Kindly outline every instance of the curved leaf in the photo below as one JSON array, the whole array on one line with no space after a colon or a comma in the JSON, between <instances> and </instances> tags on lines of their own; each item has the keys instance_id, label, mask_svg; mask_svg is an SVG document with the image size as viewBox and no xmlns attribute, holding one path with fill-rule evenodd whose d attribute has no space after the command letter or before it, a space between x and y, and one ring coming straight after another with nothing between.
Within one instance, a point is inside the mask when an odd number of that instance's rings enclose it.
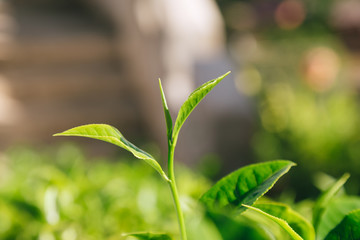
<instances>
[{"instance_id":1,"label":"curved leaf","mask_svg":"<svg viewBox=\"0 0 360 240\"><path fill-rule=\"evenodd\" d=\"M305 240L314 240L315 238L315 232L313 227L305 218L285 204L277 203L262 203L258 204L253 205L259 209L266 213L267 213L275 217L285 220L294 231L298 234Z\"/></svg>"},{"instance_id":2,"label":"curved leaf","mask_svg":"<svg viewBox=\"0 0 360 240\"><path fill-rule=\"evenodd\" d=\"M350 176L347 172L333 185L319 197L315 204L313 212L313 224L316 231L318 230L318 226L322 217L324 211L330 201L336 194L341 188L343 186Z\"/></svg>"},{"instance_id":3,"label":"curved leaf","mask_svg":"<svg viewBox=\"0 0 360 240\"><path fill-rule=\"evenodd\" d=\"M167 129L167 134L168 140L172 141L172 120L168 107L167 102L165 96L165 94L163 90L160 78L159 79L159 84L161 95L163 108L164 110L165 117Z\"/></svg>"},{"instance_id":4,"label":"curved leaf","mask_svg":"<svg viewBox=\"0 0 360 240\"><path fill-rule=\"evenodd\" d=\"M290 168L295 165L294 162L282 160L275 161L249 165L239 169L231 173L220 180L209 190L201 197L200 201L210 210L215 210L221 208L235 208L240 213L247 209L241 204L251 205L260 197L264 195L268 190L272 188L279 178L289 171Z\"/></svg>"},{"instance_id":5,"label":"curved leaf","mask_svg":"<svg viewBox=\"0 0 360 240\"><path fill-rule=\"evenodd\" d=\"M204 97L222 80L229 74L230 74L230 71L223 75L213 80L209 81L202 85L191 93L187 100L184 102L180 109L176 120L174 126L172 137L174 144L176 144L179 132L182 126L187 118L193 110Z\"/></svg>"},{"instance_id":6,"label":"curved leaf","mask_svg":"<svg viewBox=\"0 0 360 240\"><path fill-rule=\"evenodd\" d=\"M325 240L331 240L346 239L353 240L360 239L360 209L353 211L344 217L344 219L326 236Z\"/></svg>"},{"instance_id":7,"label":"curved leaf","mask_svg":"<svg viewBox=\"0 0 360 240\"><path fill-rule=\"evenodd\" d=\"M143 232L139 232L137 233L127 233L122 235L125 236L132 236L138 238L140 240L172 240L172 239L169 235L162 233L155 233Z\"/></svg>"},{"instance_id":8,"label":"curved leaf","mask_svg":"<svg viewBox=\"0 0 360 240\"><path fill-rule=\"evenodd\" d=\"M116 128L106 124L87 124L89 125L84 125L72 128L61 133L54 134L54 136L75 136L91 138L101 140L116 145L129 151L136 157L143 160L151 166L167 181L169 181L167 176L162 169L158 162L148 153L142 150L124 138L124 136Z\"/></svg>"},{"instance_id":9,"label":"curved leaf","mask_svg":"<svg viewBox=\"0 0 360 240\"><path fill-rule=\"evenodd\" d=\"M347 214L355 209L360 209L360 198L355 196L342 196L337 198L332 199L327 205L327 207L324 211L320 220L316 233L316 239L321 240L325 238L333 228L335 228Z\"/></svg>"},{"instance_id":10,"label":"curved leaf","mask_svg":"<svg viewBox=\"0 0 360 240\"><path fill-rule=\"evenodd\" d=\"M299 240L303 240L303 238L298 235L284 219L279 218L261 210L261 209L243 204L243 206L259 213L265 216L270 219L276 223L282 228L290 235L292 239Z\"/></svg>"}]
</instances>

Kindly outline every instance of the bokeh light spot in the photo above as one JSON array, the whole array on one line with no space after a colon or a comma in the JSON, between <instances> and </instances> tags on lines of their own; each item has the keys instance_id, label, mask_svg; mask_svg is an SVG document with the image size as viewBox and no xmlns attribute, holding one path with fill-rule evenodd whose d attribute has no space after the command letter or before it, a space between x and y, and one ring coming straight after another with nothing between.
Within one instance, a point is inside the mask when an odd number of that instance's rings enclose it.
<instances>
[{"instance_id":1,"label":"bokeh light spot","mask_svg":"<svg viewBox=\"0 0 360 240\"><path fill-rule=\"evenodd\" d=\"M336 53L332 49L325 47L318 47L312 49L306 53L303 62L303 72L305 80L309 87L313 90L318 92L322 92L330 89L333 85L338 74L340 66L339 65L339 59Z\"/></svg>"},{"instance_id":2,"label":"bokeh light spot","mask_svg":"<svg viewBox=\"0 0 360 240\"><path fill-rule=\"evenodd\" d=\"M257 94L261 89L262 85L262 80L261 76L259 72L256 68L251 67L247 67L241 71L236 74L235 79L235 85L238 91L248 96L253 96Z\"/></svg>"},{"instance_id":3,"label":"bokeh light spot","mask_svg":"<svg viewBox=\"0 0 360 240\"><path fill-rule=\"evenodd\" d=\"M289 30L294 29L301 25L303 22L305 18L305 11L303 3L299 1L295 0L287 0L280 3L275 11L275 18L276 22L281 29Z\"/></svg>"}]
</instances>

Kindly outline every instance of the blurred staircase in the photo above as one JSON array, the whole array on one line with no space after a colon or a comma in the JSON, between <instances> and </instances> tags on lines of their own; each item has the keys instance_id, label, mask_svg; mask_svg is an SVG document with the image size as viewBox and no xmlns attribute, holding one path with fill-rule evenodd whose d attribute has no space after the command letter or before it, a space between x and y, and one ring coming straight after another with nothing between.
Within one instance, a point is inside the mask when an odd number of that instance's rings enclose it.
<instances>
[{"instance_id":1,"label":"blurred staircase","mask_svg":"<svg viewBox=\"0 0 360 240\"><path fill-rule=\"evenodd\" d=\"M10 42L1 48L8 50L6 55L0 64L0 100L5 99L0 107L0 132L0 148L5 148L14 143L39 143L56 141L51 136L52 134L80 124L102 122L117 125L127 129L137 129L137 120L136 103L131 96L131 86L122 74L121 63L116 53L116 47L110 26L89 14L71 9L62 10L49 8L30 8L25 4L24 8L16 7L7 13L15 21L15 31Z\"/></svg>"}]
</instances>

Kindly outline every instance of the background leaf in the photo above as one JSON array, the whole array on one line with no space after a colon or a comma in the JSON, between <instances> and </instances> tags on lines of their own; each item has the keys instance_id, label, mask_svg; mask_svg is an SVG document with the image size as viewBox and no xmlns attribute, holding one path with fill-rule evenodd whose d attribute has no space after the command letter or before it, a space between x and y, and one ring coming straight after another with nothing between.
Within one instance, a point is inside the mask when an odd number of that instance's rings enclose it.
<instances>
[{"instance_id":1,"label":"background leaf","mask_svg":"<svg viewBox=\"0 0 360 240\"><path fill-rule=\"evenodd\" d=\"M124 138L124 136L116 128L106 124L87 124L89 125L84 125L67 130L61 133L55 134L53 136L75 136L91 138L101 140L116 145L129 151L136 157L143 160L151 166L167 181L169 181L167 176L162 169L158 162L148 153L142 150Z\"/></svg>"},{"instance_id":2,"label":"background leaf","mask_svg":"<svg viewBox=\"0 0 360 240\"><path fill-rule=\"evenodd\" d=\"M161 233L154 233L145 232L141 233L128 233L123 235L126 236L132 236L138 238L140 240L172 240L172 239L169 235Z\"/></svg>"},{"instance_id":3,"label":"background leaf","mask_svg":"<svg viewBox=\"0 0 360 240\"><path fill-rule=\"evenodd\" d=\"M177 118L175 122L172 136L174 144L176 144L179 132L182 126L187 118L193 110L204 97L222 80L229 74L230 74L230 71L223 75L213 80L209 81L202 85L191 93L187 100L184 102L179 111Z\"/></svg>"},{"instance_id":4,"label":"background leaf","mask_svg":"<svg viewBox=\"0 0 360 240\"><path fill-rule=\"evenodd\" d=\"M331 240L346 239L353 240L360 239L360 209L352 212L345 216L344 218L339 225L338 225L326 236L325 240Z\"/></svg>"},{"instance_id":5,"label":"background leaf","mask_svg":"<svg viewBox=\"0 0 360 240\"><path fill-rule=\"evenodd\" d=\"M316 239L321 240L325 238L333 228L337 226L347 214L355 209L360 209L360 198L355 196L340 196L342 197L333 198L327 205L321 217L316 233Z\"/></svg>"},{"instance_id":6,"label":"background leaf","mask_svg":"<svg viewBox=\"0 0 360 240\"><path fill-rule=\"evenodd\" d=\"M350 175L346 173L332 186L319 197L315 204L313 211L313 225L316 231L318 230L318 226L321 218L325 209L330 201L341 188L345 183L350 176Z\"/></svg>"},{"instance_id":7,"label":"background leaf","mask_svg":"<svg viewBox=\"0 0 360 240\"><path fill-rule=\"evenodd\" d=\"M256 223L247 218L231 218L230 216L218 213L211 212L207 212L207 217L211 219L214 223L218 229L221 235L222 239L227 240L251 239L269 239L270 237L266 231L260 226Z\"/></svg>"},{"instance_id":8,"label":"background leaf","mask_svg":"<svg viewBox=\"0 0 360 240\"><path fill-rule=\"evenodd\" d=\"M314 240L315 238L315 232L313 227L305 218L285 204L279 203L262 203L258 204L253 205L259 209L271 215L284 220L289 224L291 228L305 240Z\"/></svg>"},{"instance_id":9,"label":"background leaf","mask_svg":"<svg viewBox=\"0 0 360 240\"><path fill-rule=\"evenodd\" d=\"M159 78L159 84L161 95L162 101L165 117L167 129L167 134L168 140L172 140L172 129L173 125L172 124L172 120L171 115L169 111L166 99L165 94L162 87L161 81Z\"/></svg>"},{"instance_id":10,"label":"background leaf","mask_svg":"<svg viewBox=\"0 0 360 240\"><path fill-rule=\"evenodd\" d=\"M270 219L276 223L282 228L290 235L292 239L298 240L302 240L303 238L300 237L291 227L284 219L279 218L261 210L261 209L254 207L246 205L242 205L245 207L257 212Z\"/></svg>"},{"instance_id":11,"label":"background leaf","mask_svg":"<svg viewBox=\"0 0 360 240\"><path fill-rule=\"evenodd\" d=\"M288 172L291 167L295 165L294 162L282 160L275 161L249 165L239 169L231 173L220 180L201 197L200 201L210 210L215 210L221 208L225 208L232 207L237 209L240 213L246 209L242 204L251 205L260 197L266 193L270 189L271 189L278 179L287 172Z\"/></svg>"}]
</instances>

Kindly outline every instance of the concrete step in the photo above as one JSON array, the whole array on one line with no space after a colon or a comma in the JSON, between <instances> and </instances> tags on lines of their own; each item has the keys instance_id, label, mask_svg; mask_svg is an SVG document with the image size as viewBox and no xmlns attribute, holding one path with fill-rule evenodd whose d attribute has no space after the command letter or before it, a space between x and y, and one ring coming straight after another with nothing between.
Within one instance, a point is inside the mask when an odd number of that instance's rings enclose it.
<instances>
[{"instance_id":1,"label":"concrete step","mask_svg":"<svg viewBox=\"0 0 360 240\"><path fill-rule=\"evenodd\" d=\"M12 94L17 100L25 102L55 101L63 101L67 102L79 99L91 98L112 95L119 95L128 92L129 88L129 83L116 68L109 66L101 66L80 67L76 67L72 69L67 68L49 69L30 68L14 70L15 69L5 69L2 74L8 81L12 90Z\"/></svg>"},{"instance_id":2,"label":"concrete step","mask_svg":"<svg viewBox=\"0 0 360 240\"><path fill-rule=\"evenodd\" d=\"M11 43L8 55L8 62L13 65L24 65L28 66L35 65L43 66L52 65L69 65L79 63L102 61L107 61L115 58L114 49L111 40L106 37L100 35L96 35L92 33L83 33L82 35L76 36L68 36L64 34L62 37L51 38L25 39L27 38L16 39Z\"/></svg>"},{"instance_id":3,"label":"concrete step","mask_svg":"<svg viewBox=\"0 0 360 240\"><path fill-rule=\"evenodd\" d=\"M15 11L14 16L17 23L16 33L14 39L11 49L12 53L9 60L12 64L33 65L66 64L79 63L111 59L115 56L113 40L111 33L106 25L102 25L88 17L80 14L63 12L53 12L30 10L25 9L20 11Z\"/></svg>"}]
</instances>

